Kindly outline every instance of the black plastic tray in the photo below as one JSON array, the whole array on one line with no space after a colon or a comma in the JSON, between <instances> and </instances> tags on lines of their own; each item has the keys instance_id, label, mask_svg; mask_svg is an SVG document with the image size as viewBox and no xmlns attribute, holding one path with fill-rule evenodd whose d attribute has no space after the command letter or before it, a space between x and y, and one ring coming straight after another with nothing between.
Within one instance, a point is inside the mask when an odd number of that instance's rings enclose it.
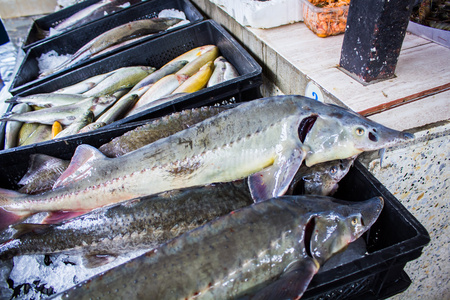
<instances>
[{"instance_id":1,"label":"black plastic tray","mask_svg":"<svg viewBox=\"0 0 450 300\"><path fill-rule=\"evenodd\" d=\"M376 196L383 196L386 205L377 221L363 237L366 243L368 253L363 257L319 273L314 277L302 299L384 299L401 292L408 288L411 282L408 276L403 270L406 263L416 259L420 256L424 247L428 244L430 239L427 231L409 211L366 169L357 160L350 171L340 183L335 197L352 201L364 200ZM83 143L97 147L143 123L141 121L122 125L121 127L105 129L96 132L69 137L63 140L43 143L8 150L0 154L0 188L17 189L17 183L26 172L30 154L41 153L65 159L70 159L77 146Z\"/></svg>"},{"instance_id":2,"label":"black plastic tray","mask_svg":"<svg viewBox=\"0 0 450 300\"><path fill-rule=\"evenodd\" d=\"M385 201L385 205L379 218L364 237L367 245L368 254L351 262L317 274L312 280L302 299L386 299L407 289L411 282L408 276L403 269L407 262L417 259L422 253L422 249L429 243L430 239L428 232L410 212L357 160L354 165L344 179L340 182L338 191L334 196L338 198L355 201L381 195Z\"/></svg>"},{"instance_id":3,"label":"black plastic tray","mask_svg":"<svg viewBox=\"0 0 450 300\"><path fill-rule=\"evenodd\" d=\"M28 33L27 37L23 43L22 48L26 52L29 48L45 41L47 41L56 37L56 35L51 37L44 38L40 38L39 29L48 31L50 28L55 26L64 20L85 8L93 4L100 2L102 0L86 0L55 12L38 19L34 20L32 24ZM114 14L115 12L92 21L88 23L90 23L108 16ZM139 3L133 4L135 5Z\"/></svg>"},{"instance_id":4,"label":"black plastic tray","mask_svg":"<svg viewBox=\"0 0 450 300\"><path fill-rule=\"evenodd\" d=\"M140 43L155 39L166 34L194 24L203 20L201 13L187 0L151 0L128 8L106 17L76 29L61 34L52 39L32 47L28 50L11 84L9 91L14 95L51 79L98 60ZM71 67L64 69L42 78L38 78L39 74L38 58L52 50L56 51L60 55L73 54L92 39L109 30L132 21L155 17L158 13L165 9L176 9L185 13L187 19L190 23L173 28L164 32L158 33L128 44L124 46L98 56L94 58L85 60Z\"/></svg>"},{"instance_id":5,"label":"black plastic tray","mask_svg":"<svg viewBox=\"0 0 450 300\"><path fill-rule=\"evenodd\" d=\"M260 66L236 40L218 24L210 19L180 30L170 33L97 61L48 81L17 95L23 96L40 93L52 92L58 89L75 83L95 75L105 73L120 67L136 65L147 65L159 68L170 60L193 48L208 44L214 44L218 46L221 54L235 66L240 75L236 78L208 88L184 96L169 102L112 123L107 127L115 127L125 123L141 120L164 115L183 109L215 104L231 98L238 102L256 99L261 96L259 89L262 82L262 70ZM3 135L0 135L0 149L3 149Z\"/></svg>"}]
</instances>

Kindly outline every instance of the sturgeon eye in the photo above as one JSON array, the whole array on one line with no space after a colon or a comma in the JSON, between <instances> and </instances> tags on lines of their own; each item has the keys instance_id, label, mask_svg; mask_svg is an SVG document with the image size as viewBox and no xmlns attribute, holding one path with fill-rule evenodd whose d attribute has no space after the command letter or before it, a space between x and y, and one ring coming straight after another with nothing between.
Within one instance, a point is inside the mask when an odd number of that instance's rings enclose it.
<instances>
[{"instance_id":1,"label":"sturgeon eye","mask_svg":"<svg viewBox=\"0 0 450 300\"><path fill-rule=\"evenodd\" d=\"M362 136L364 133L365 132L363 128L357 128L356 131L355 131L358 136Z\"/></svg>"},{"instance_id":2,"label":"sturgeon eye","mask_svg":"<svg viewBox=\"0 0 450 300\"><path fill-rule=\"evenodd\" d=\"M337 173L337 167L336 166L332 166L330 170L330 173L334 175L335 174Z\"/></svg>"},{"instance_id":3,"label":"sturgeon eye","mask_svg":"<svg viewBox=\"0 0 450 300\"><path fill-rule=\"evenodd\" d=\"M356 217L352 219L351 222L352 226L356 226L358 224L358 220Z\"/></svg>"}]
</instances>

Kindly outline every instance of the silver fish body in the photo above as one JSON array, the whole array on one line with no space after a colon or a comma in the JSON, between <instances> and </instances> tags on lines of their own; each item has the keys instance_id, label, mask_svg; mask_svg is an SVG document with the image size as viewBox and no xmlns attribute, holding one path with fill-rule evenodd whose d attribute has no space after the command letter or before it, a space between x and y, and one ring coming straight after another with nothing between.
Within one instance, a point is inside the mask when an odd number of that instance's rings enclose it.
<instances>
[{"instance_id":1,"label":"silver fish body","mask_svg":"<svg viewBox=\"0 0 450 300\"><path fill-rule=\"evenodd\" d=\"M29 105L35 105L35 106L48 108L51 107L72 104L77 103L88 98L87 96L80 95L76 94L60 93L43 93L39 94L36 94L24 97L17 97L14 102L21 103L25 103Z\"/></svg>"},{"instance_id":2,"label":"silver fish body","mask_svg":"<svg viewBox=\"0 0 450 300\"><path fill-rule=\"evenodd\" d=\"M94 118L94 114L91 110L87 110L87 111L76 118L70 125L65 128L54 137L55 139L57 138L61 138L76 134L84 127L89 124L93 122Z\"/></svg>"},{"instance_id":3,"label":"silver fish body","mask_svg":"<svg viewBox=\"0 0 450 300\"><path fill-rule=\"evenodd\" d=\"M66 126L71 124L78 116L84 113L89 109L93 111L96 116L102 112L114 102L116 98L107 96L109 97L89 97L77 103L57 106L39 110L22 113L10 114L3 116L0 120L25 122L30 123L37 123L51 125L56 121Z\"/></svg>"},{"instance_id":4,"label":"silver fish body","mask_svg":"<svg viewBox=\"0 0 450 300\"><path fill-rule=\"evenodd\" d=\"M135 66L131 67L127 67L121 68L117 70L112 74L100 82L93 88L83 93L84 96L93 97L97 97L110 94L122 89L131 88L137 83L148 75L154 72L155 68L151 67L139 66Z\"/></svg>"},{"instance_id":5,"label":"silver fish body","mask_svg":"<svg viewBox=\"0 0 450 300\"><path fill-rule=\"evenodd\" d=\"M19 132L22 126L23 122L13 121L8 121L5 126L5 134L4 149L9 149L18 146L19 138ZM24 103L19 103L13 107L12 112L21 114L20 113L28 112L32 109L31 108L28 104Z\"/></svg>"},{"instance_id":6,"label":"silver fish body","mask_svg":"<svg viewBox=\"0 0 450 300\"><path fill-rule=\"evenodd\" d=\"M239 76L239 74L232 64L227 61L223 56L220 56L214 60L214 70L208 82L207 87L210 87L223 82L226 81L233 79Z\"/></svg>"},{"instance_id":7,"label":"silver fish body","mask_svg":"<svg viewBox=\"0 0 450 300\"><path fill-rule=\"evenodd\" d=\"M314 158L315 153L310 151L310 146L302 144L301 137L314 129L305 129L302 123L306 119L323 115L341 113L352 117L351 123L368 123L360 115L348 113L344 108L326 105L314 100L300 96L281 96L264 98L244 103L188 128L117 158L107 158L99 150L87 145L79 145L68 168L55 183L52 191L38 195L18 195L10 191L0 191L0 201L1 227L16 221L26 215L42 211L67 211L88 210L138 197L170 190L219 182L232 181L248 177L252 197L258 201L282 195L286 192L292 179L305 158L309 156ZM384 146L388 143L408 139L411 135L388 129L385 136L382 126L378 124L378 140L360 140L346 144L341 158L339 154L343 146L338 141L328 151L332 159L347 158L346 154ZM378 123L369 123L375 127ZM320 155L323 159L323 151Z\"/></svg>"},{"instance_id":8,"label":"silver fish body","mask_svg":"<svg viewBox=\"0 0 450 300\"><path fill-rule=\"evenodd\" d=\"M81 94L91 89L106 78L111 75L118 70L113 70L113 71L93 76L82 81L76 83L72 85L57 90L53 93L77 94Z\"/></svg>"},{"instance_id":9,"label":"silver fish body","mask_svg":"<svg viewBox=\"0 0 450 300\"><path fill-rule=\"evenodd\" d=\"M87 7L81 10L69 17L64 20L54 27L55 30L60 31L64 31L72 29L83 25L87 23L102 17L119 9L124 5L128 4L133 1L125 0L102 0ZM132 2L137 2L136 0Z\"/></svg>"},{"instance_id":10,"label":"silver fish body","mask_svg":"<svg viewBox=\"0 0 450 300\"><path fill-rule=\"evenodd\" d=\"M42 73L40 76L43 77L58 71L74 65L111 46L139 36L157 32L165 30L171 26L176 24L181 21L181 19L169 18L155 18L151 19L148 19L133 21L116 27L101 34L82 47L66 61L54 69Z\"/></svg>"},{"instance_id":11,"label":"silver fish body","mask_svg":"<svg viewBox=\"0 0 450 300\"><path fill-rule=\"evenodd\" d=\"M18 231L17 238L0 246L0 259L7 259L17 255L62 253L82 255L85 259L86 266L92 267L102 263L102 258L106 256L114 257L127 252L143 249L151 249L183 233L198 227L215 218L226 214L236 209L249 205L253 203L247 186L242 182L217 184L208 186L177 190L133 200L107 208L96 210L61 224L50 225L28 224L21 224L14 228L29 232L22 233Z\"/></svg>"},{"instance_id":12,"label":"silver fish body","mask_svg":"<svg viewBox=\"0 0 450 300\"><path fill-rule=\"evenodd\" d=\"M144 297L151 299L233 299L248 296L258 299L298 299L306 289L311 279L323 263L339 251L362 235L377 219L383 207L383 200L379 198L353 203L315 196L286 196L253 204L228 214L180 236L171 241L124 264L92 278L58 295L63 299L104 299L108 298L137 299ZM263 289L255 290L256 286L267 286Z\"/></svg>"}]
</instances>

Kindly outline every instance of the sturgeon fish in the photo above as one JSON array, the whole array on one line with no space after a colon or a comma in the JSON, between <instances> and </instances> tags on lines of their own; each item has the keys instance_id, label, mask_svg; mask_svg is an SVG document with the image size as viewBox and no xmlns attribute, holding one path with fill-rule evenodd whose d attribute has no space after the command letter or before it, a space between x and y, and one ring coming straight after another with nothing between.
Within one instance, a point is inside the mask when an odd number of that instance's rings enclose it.
<instances>
[{"instance_id":1,"label":"sturgeon fish","mask_svg":"<svg viewBox=\"0 0 450 300\"><path fill-rule=\"evenodd\" d=\"M0 229L5 227L37 212L48 211L52 212L65 211L71 214L81 214L96 208L134 198L175 189L236 180L248 177L250 190L253 198L258 201L282 195L286 192L292 179L305 158L314 161L326 160L326 154L335 159L347 158L366 150L375 150L411 138L412 135L387 128L340 107L321 103L312 99L301 96L275 96L247 102L218 114L184 130L140 148L117 158L108 158L95 148L88 145L80 145L76 150L68 168L54 184L53 190L39 195L25 195L12 191L0 190ZM349 126L348 131L364 127L368 132L376 130L377 139L361 136L351 141L349 136L344 136L345 143L341 143L339 135L335 140L335 144L320 152L320 159L316 159L308 144L303 144L302 141L314 127L310 119L322 115L339 115L343 126ZM309 142L313 145L313 139L309 138Z\"/></svg>"},{"instance_id":2,"label":"sturgeon fish","mask_svg":"<svg viewBox=\"0 0 450 300\"><path fill-rule=\"evenodd\" d=\"M247 297L253 299L299 299L318 270L328 259L361 236L376 221L383 207L383 199L378 197L359 202L347 202L319 196L285 196L253 204L212 221L130 261L81 283L56 296L61 299L232 299ZM259 286L267 286L257 291Z\"/></svg>"},{"instance_id":3,"label":"sturgeon fish","mask_svg":"<svg viewBox=\"0 0 450 300\"><path fill-rule=\"evenodd\" d=\"M153 196L144 197L94 211L61 224L49 225L23 223L13 227L27 233L17 232L17 238L0 245L0 259L8 259L18 255L45 254L65 253L71 255L82 255L86 267L92 268L108 262L115 257L121 254L143 249L150 250L179 235L200 226L213 219L245 206L251 205L253 202L245 182L242 180L237 182L216 184L200 187L172 191Z\"/></svg>"},{"instance_id":4,"label":"sturgeon fish","mask_svg":"<svg viewBox=\"0 0 450 300\"><path fill-rule=\"evenodd\" d=\"M337 191L340 180L343 179L350 169L357 157L355 156L345 159L335 160L318 164L311 167L309 167L302 165L297 173L294 177L288 190L288 194L308 194L328 196L332 195Z\"/></svg>"}]
</instances>

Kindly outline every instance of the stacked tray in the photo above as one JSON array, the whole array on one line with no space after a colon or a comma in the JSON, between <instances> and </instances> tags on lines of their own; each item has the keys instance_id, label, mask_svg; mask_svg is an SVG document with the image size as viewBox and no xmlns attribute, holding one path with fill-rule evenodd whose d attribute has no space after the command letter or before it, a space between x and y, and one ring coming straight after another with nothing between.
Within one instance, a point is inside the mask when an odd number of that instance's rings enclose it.
<instances>
[{"instance_id":1,"label":"stacked tray","mask_svg":"<svg viewBox=\"0 0 450 300\"><path fill-rule=\"evenodd\" d=\"M262 83L262 69L250 55L233 37L214 21L206 20L176 31L169 33L96 61L44 82L16 95L23 96L41 93L48 93L83 80L92 76L108 72L121 67L137 65L144 65L159 68L172 59L196 47L211 44L217 45L221 54L235 67L240 75L238 77L184 96L112 123L107 127L114 127L126 123L163 115L189 108L217 104L232 98L236 102L251 100L260 97L259 87ZM0 142L0 149L3 149L3 137ZM14 151L13 149L4 151Z\"/></svg>"},{"instance_id":2,"label":"stacked tray","mask_svg":"<svg viewBox=\"0 0 450 300\"><path fill-rule=\"evenodd\" d=\"M187 0L152 0L138 4L86 25L61 34L53 38L29 48L11 84L10 90L11 94L15 95L35 86L85 65L113 54L137 44L151 40L184 27L189 26L203 20L203 18L199 11ZM156 17L158 13L166 9L174 9L179 11L183 11L190 23L176 27L163 32L158 33L131 43L119 48L91 59L84 60L76 65L59 71L45 77L39 78L39 69L38 60L42 55L54 50L60 55L73 54L91 40L101 34L115 27L134 21Z\"/></svg>"}]
</instances>

